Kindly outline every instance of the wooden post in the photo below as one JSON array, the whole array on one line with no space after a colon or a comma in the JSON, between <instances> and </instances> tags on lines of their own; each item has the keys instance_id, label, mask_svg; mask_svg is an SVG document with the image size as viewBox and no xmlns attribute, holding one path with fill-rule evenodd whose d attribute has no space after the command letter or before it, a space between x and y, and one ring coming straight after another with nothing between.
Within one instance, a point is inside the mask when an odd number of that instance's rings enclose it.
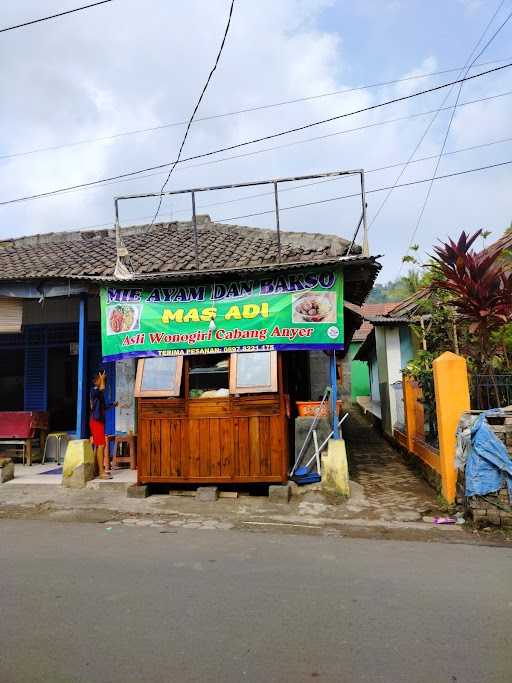
<instances>
[{"instance_id":1,"label":"wooden post","mask_svg":"<svg viewBox=\"0 0 512 683\"><path fill-rule=\"evenodd\" d=\"M453 340L454 338L454 350L455 354L459 355L459 350L458 335L456 323L455 318L452 318Z\"/></svg>"},{"instance_id":2,"label":"wooden post","mask_svg":"<svg viewBox=\"0 0 512 683\"><path fill-rule=\"evenodd\" d=\"M411 377L404 376L403 381L403 388L404 408L407 443L407 448L409 452L414 453L414 439L417 431L416 422L416 410L417 394L414 382Z\"/></svg>"},{"instance_id":3,"label":"wooden post","mask_svg":"<svg viewBox=\"0 0 512 683\"><path fill-rule=\"evenodd\" d=\"M422 332L422 348L425 352L427 350L426 335L425 327L424 318L422 315L420 318L420 324Z\"/></svg>"},{"instance_id":4,"label":"wooden post","mask_svg":"<svg viewBox=\"0 0 512 683\"><path fill-rule=\"evenodd\" d=\"M78 341L77 398L77 408L76 429L77 437L81 439L86 438L87 424L86 426L87 403L87 296L83 295L80 299L79 306Z\"/></svg>"},{"instance_id":5,"label":"wooden post","mask_svg":"<svg viewBox=\"0 0 512 683\"><path fill-rule=\"evenodd\" d=\"M456 496L456 487L457 473L455 467L456 433L457 426L462 414L470 409L469 385L468 381L466 359L450 352L446 352L433 361L433 370L435 389L437 422L438 426L441 476L442 480L442 494L449 503L454 503Z\"/></svg>"}]
</instances>

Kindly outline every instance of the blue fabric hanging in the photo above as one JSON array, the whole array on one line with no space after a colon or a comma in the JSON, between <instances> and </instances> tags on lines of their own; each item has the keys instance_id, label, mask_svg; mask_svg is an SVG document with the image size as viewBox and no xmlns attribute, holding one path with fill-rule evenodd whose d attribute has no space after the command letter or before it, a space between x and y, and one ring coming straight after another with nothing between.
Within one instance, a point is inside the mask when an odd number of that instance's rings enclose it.
<instances>
[{"instance_id":1,"label":"blue fabric hanging","mask_svg":"<svg viewBox=\"0 0 512 683\"><path fill-rule=\"evenodd\" d=\"M481 414L471 427L471 443L465 465L465 496L470 497L476 495L484 495L497 492L506 484L510 499L512 499L512 461L505 446L497 437L487 421L487 416L499 416L504 414L499 410L490 410Z\"/></svg>"}]
</instances>

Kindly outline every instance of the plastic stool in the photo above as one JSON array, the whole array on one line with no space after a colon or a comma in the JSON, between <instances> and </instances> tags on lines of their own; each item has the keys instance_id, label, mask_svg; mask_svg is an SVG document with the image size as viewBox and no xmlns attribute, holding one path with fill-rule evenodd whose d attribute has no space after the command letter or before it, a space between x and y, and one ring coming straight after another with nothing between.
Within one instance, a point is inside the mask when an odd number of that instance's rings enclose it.
<instances>
[{"instance_id":1,"label":"plastic stool","mask_svg":"<svg viewBox=\"0 0 512 683\"><path fill-rule=\"evenodd\" d=\"M44 464L47 452L48 441L52 438L56 440L57 452L57 464L60 465L61 455L61 448L63 442L67 443L69 436L67 432L50 432L46 437L43 455L42 464Z\"/></svg>"}]
</instances>

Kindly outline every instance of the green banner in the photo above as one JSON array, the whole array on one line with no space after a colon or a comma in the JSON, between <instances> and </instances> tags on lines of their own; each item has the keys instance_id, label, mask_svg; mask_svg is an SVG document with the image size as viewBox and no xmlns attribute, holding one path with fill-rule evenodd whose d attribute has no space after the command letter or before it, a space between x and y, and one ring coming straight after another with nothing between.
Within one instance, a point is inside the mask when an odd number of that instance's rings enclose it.
<instances>
[{"instance_id":1,"label":"green banner","mask_svg":"<svg viewBox=\"0 0 512 683\"><path fill-rule=\"evenodd\" d=\"M101 290L102 357L107 361L130 357L247 351L318 349L343 349L343 273L329 271L305 271L305 272L254 279L222 281L203 285L159 285L147 288L131 287L108 287Z\"/></svg>"}]
</instances>

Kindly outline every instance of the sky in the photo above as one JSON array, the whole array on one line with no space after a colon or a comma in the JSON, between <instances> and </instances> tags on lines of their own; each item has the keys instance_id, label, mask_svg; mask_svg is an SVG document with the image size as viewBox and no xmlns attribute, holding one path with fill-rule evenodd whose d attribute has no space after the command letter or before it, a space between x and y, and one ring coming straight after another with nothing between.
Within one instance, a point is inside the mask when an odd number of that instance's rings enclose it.
<instances>
[{"instance_id":1,"label":"sky","mask_svg":"<svg viewBox=\"0 0 512 683\"><path fill-rule=\"evenodd\" d=\"M114 196L159 191L166 171L46 198L6 205L1 202L172 161L177 154L185 127L217 53L228 16L229 0L116 0L101 6L0 35L0 233L3 238L44 232L112 226ZM232 114L193 123L185 145L184 158L353 111L456 79L497 8L502 5L480 48L512 10L511 0L297 0L236 0L227 45L196 117ZM365 169L371 254L382 255L381 283L407 271L400 263L411 242L419 245L418 258L425 259L436 240L484 227L497 238L512 221L511 165L436 181L413 240L413 234L429 183L396 188L376 217L386 192L373 190L393 185L431 121L446 96L445 108L455 103L457 88L445 89L232 151L177 165L167 188L173 190L360 168ZM437 172L438 176L512 160L512 93L512 67L465 83L458 104L486 97L493 98L456 108L445 150ZM360 215L360 198L334 199L357 191L357 178L345 178L313 185L290 183L280 195L281 228L328 233L351 238ZM200 194L197 209L218 221L274 228L273 198L263 187ZM413 159L431 158L408 165L399 183L432 177L453 110L439 112ZM86 4L80 0L8 0L3 3L0 28ZM481 55L479 62L494 62L471 71L477 73L512 61L512 19ZM121 203L122 224L147 223L156 207L155 200L133 200ZM185 197L163 201L161 219L188 220L191 210ZM172 123L180 125L90 142L94 139ZM231 113L308 97L313 99L235 114ZM286 206L330 200L297 209ZM452 68L450 73L410 78ZM403 79L396 84L373 85Z\"/></svg>"}]
</instances>

